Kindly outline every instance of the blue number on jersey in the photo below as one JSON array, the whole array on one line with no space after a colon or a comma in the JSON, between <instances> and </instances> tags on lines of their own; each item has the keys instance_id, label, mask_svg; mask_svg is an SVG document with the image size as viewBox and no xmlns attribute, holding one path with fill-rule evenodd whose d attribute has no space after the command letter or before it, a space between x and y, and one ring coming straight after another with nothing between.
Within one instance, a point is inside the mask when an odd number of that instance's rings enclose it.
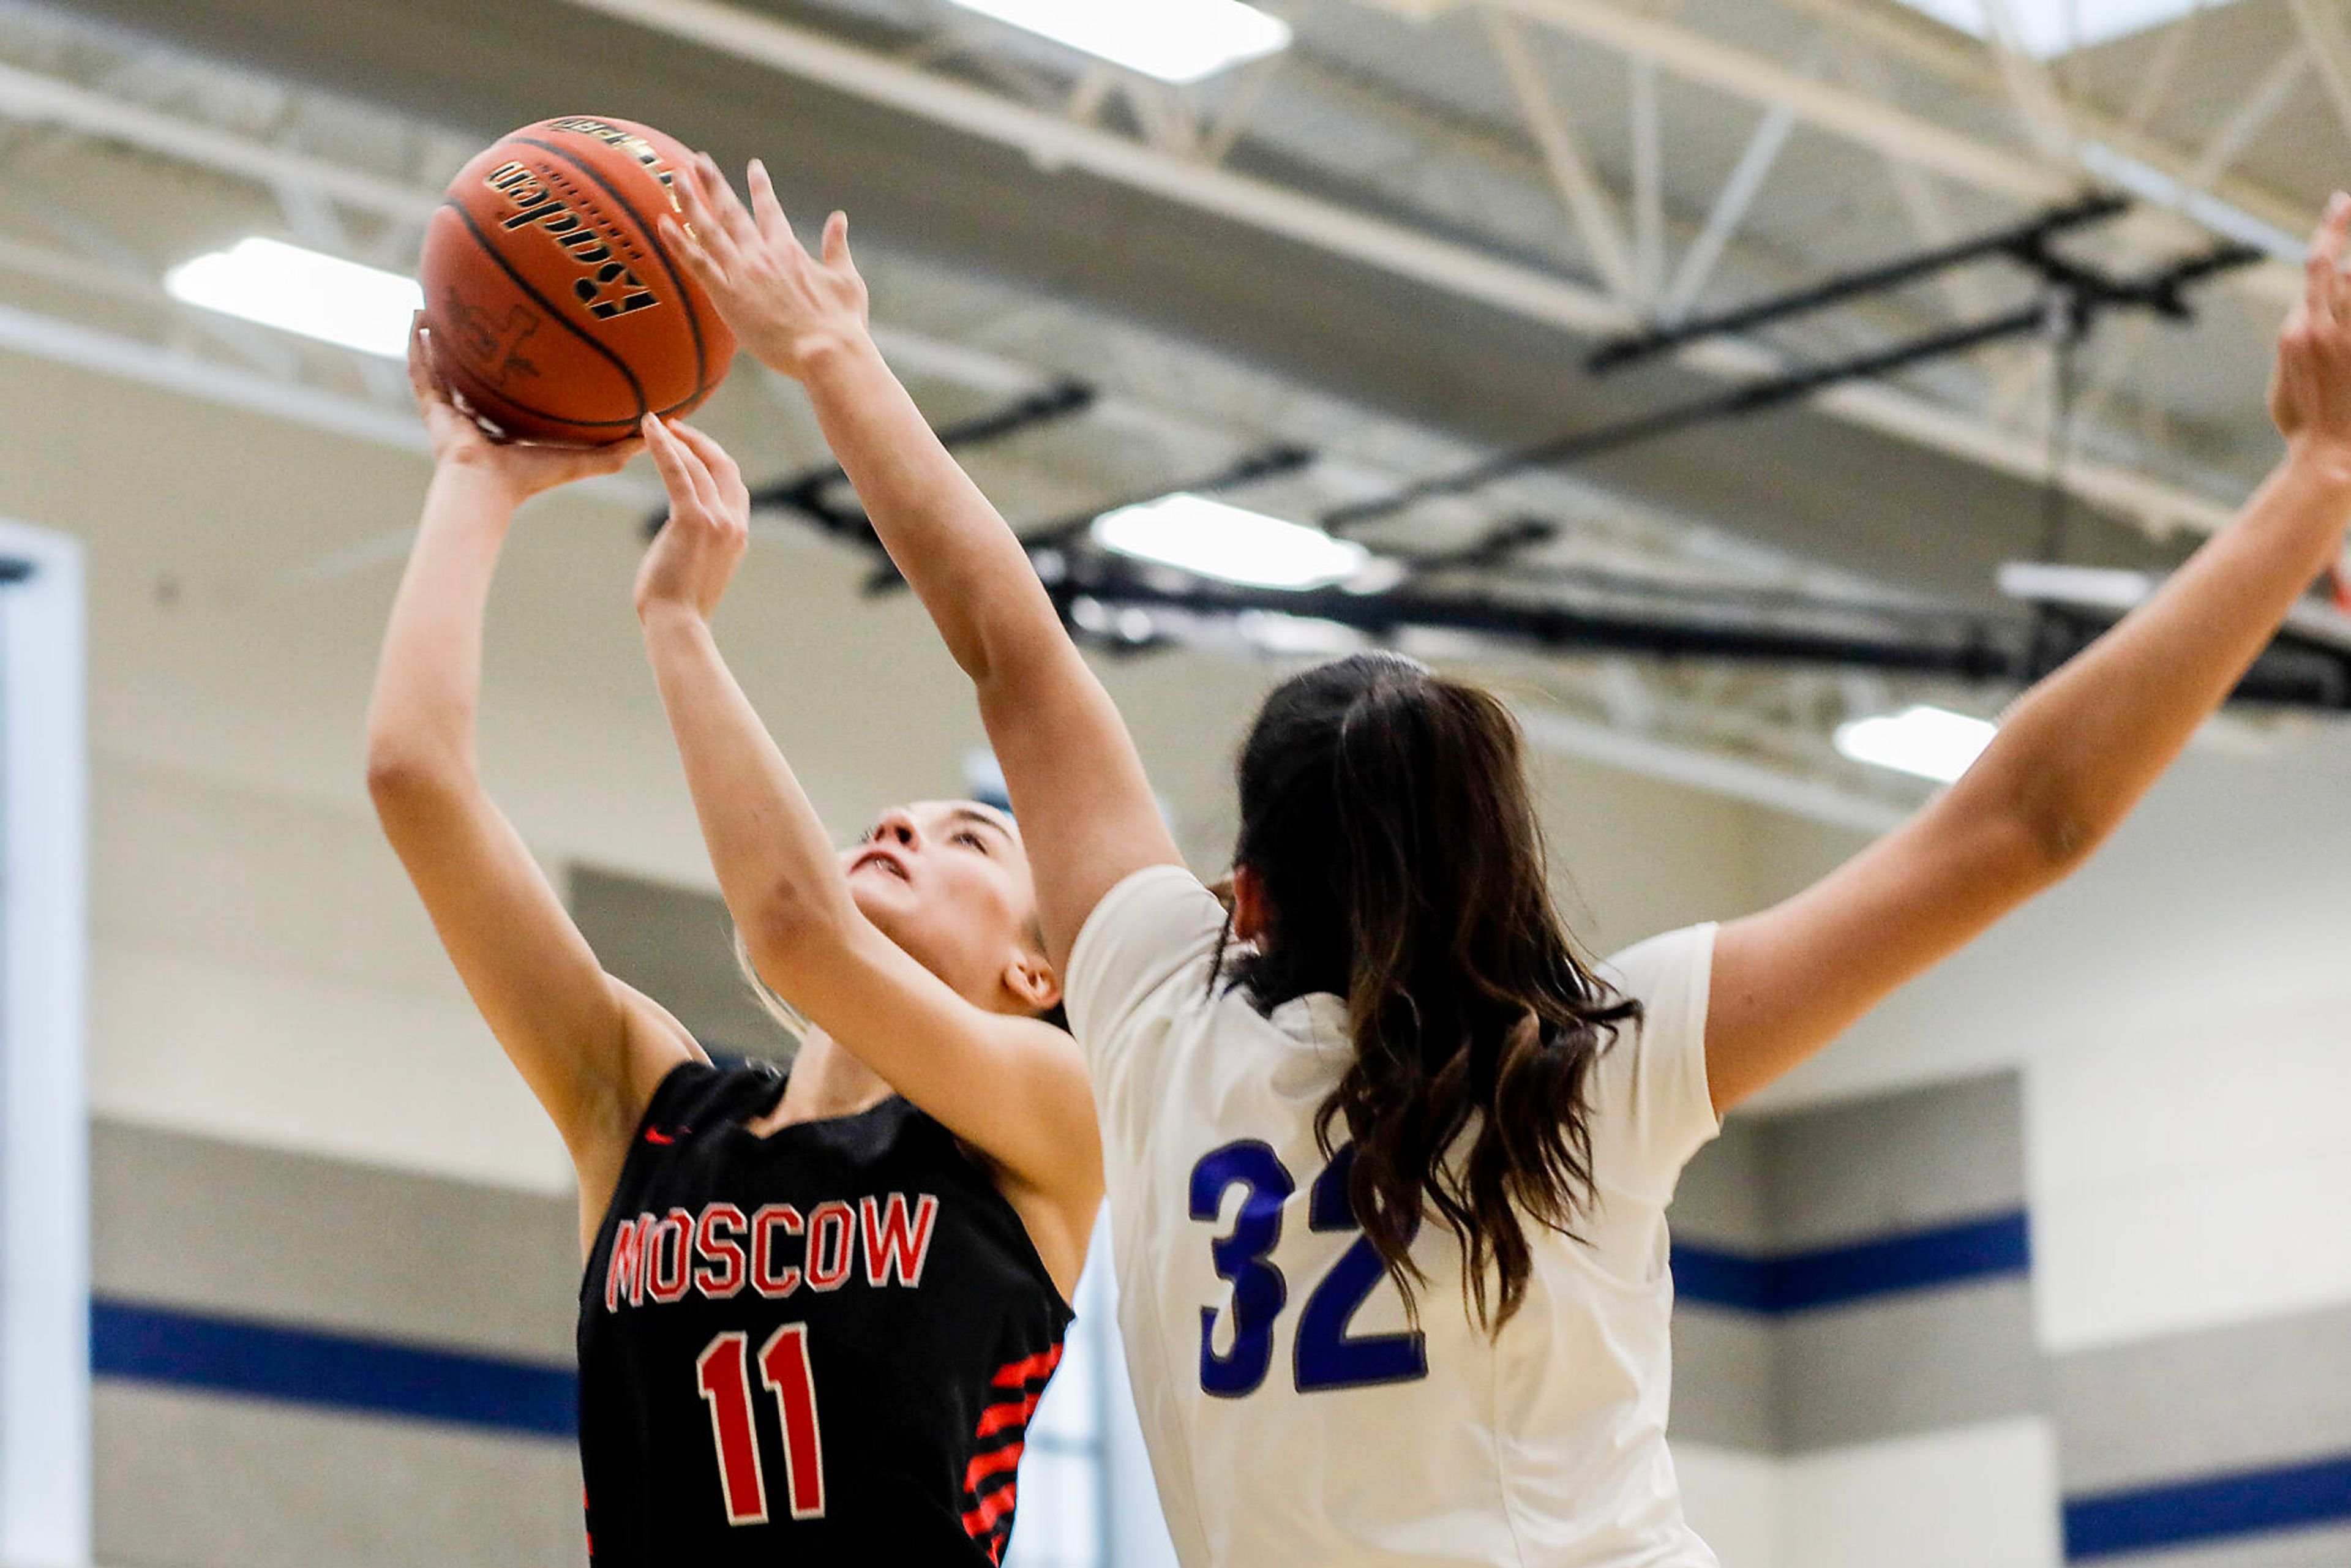
<instances>
[{"instance_id":1,"label":"blue number on jersey","mask_svg":"<svg viewBox=\"0 0 2351 1568\"><path fill-rule=\"evenodd\" d=\"M1273 1326L1287 1300L1286 1280L1268 1259L1280 1235L1283 1202L1295 1192L1295 1180L1267 1144L1250 1139L1225 1145L1202 1157L1192 1172L1189 1196L1192 1218L1213 1222L1222 1211L1225 1196L1237 1184L1246 1190L1230 1234L1211 1243L1216 1273L1232 1283L1232 1348L1220 1354L1216 1348L1217 1309L1201 1308L1200 1378L1203 1392L1220 1397L1246 1396L1262 1385L1271 1360ZM1347 1326L1386 1271L1370 1239L1361 1235L1309 1293L1293 1349L1295 1387L1301 1392L1416 1380L1426 1375L1425 1341L1419 1332L1349 1337ZM1341 1150L1314 1183L1309 1200L1308 1228L1317 1232L1358 1230L1346 1187L1353 1146Z\"/></svg>"},{"instance_id":2,"label":"blue number on jersey","mask_svg":"<svg viewBox=\"0 0 2351 1568\"><path fill-rule=\"evenodd\" d=\"M1260 1386L1271 1361L1273 1325L1287 1299L1286 1281L1267 1258L1280 1236L1283 1201L1294 1192L1294 1181L1268 1145L1252 1140L1228 1145L1203 1157L1195 1167L1190 1183L1190 1212L1193 1219L1213 1221L1220 1215L1226 1192L1238 1184L1246 1190L1230 1235L1211 1244L1216 1272L1232 1284L1232 1346L1222 1355L1215 1350L1216 1309L1201 1308L1200 1382L1205 1393L1222 1397L1244 1396Z\"/></svg>"},{"instance_id":3,"label":"blue number on jersey","mask_svg":"<svg viewBox=\"0 0 2351 1568\"><path fill-rule=\"evenodd\" d=\"M1294 1382L1301 1392L1417 1380L1427 1375L1425 1338L1418 1331L1350 1338L1346 1331L1353 1317L1388 1270L1368 1237L1360 1236L1310 1293L1300 1319L1294 1348ZM1352 1145L1339 1150L1310 1191L1309 1228L1318 1232L1359 1230L1347 1187L1355 1152Z\"/></svg>"}]
</instances>

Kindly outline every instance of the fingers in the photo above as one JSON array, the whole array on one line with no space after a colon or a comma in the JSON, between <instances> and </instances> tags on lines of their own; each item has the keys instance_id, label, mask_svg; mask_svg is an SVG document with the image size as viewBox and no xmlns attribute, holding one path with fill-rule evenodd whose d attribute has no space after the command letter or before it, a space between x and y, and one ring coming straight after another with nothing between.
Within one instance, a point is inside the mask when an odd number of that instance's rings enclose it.
<instances>
[{"instance_id":1,"label":"fingers","mask_svg":"<svg viewBox=\"0 0 2351 1568\"><path fill-rule=\"evenodd\" d=\"M758 246L761 236L749 214L726 180L715 160L705 153L695 154L700 166L702 192L737 251Z\"/></svg>"},{"instance_id":2,"label":"fingers","mask_svg":"<svg viewBox=\"0 0 2351 1568\"><path fill-rule=\"evenodd\" d=\"M693 450L716 482L718 496L726 503L726 514L737 517L748 515L748 492L737 464L718 442L700 430L678 421L668 425L668 429Z\"/></svg>"},{"instance_id":3,"label":"fingers","mask_svg":"<svg viewBox=\"0 0 2351 1568\"><path fill-rule=\"evenodd\" d=\"M699 162L690 160L674 172L673 188L678 196L687 235L686 254L700 253L705 264L721 275L729 270L736 258L730 234L716 211L714 199L705 185ZM659 225L677 226L674 218L664 214Z\"/></svg>"},{"instance_id":4,"label":"fingers","mask_svg":"<svg viewBox=\"0 0 2351 1568\"><path fill-rule=\"evenodd\" d=\"M2328 325L2334 322L2345 287L2342 269L2346 248L2351 246L2351 196L2338 192L2328 204L2325 216L2313 238L2306 264L2307 284L2304 308L2313 324Z\"/></svg>"},{"instance_id":5,"label":"fingers","mask_svg":"<svg viewBox=\"0 0 2351 1568\"><path fill-rule=\"evenodd\" d=\"M640 425L672 504L674 515L694 508L706 514L719 514L716 486L700 458L658 416L647 414Z\"/></svg>"},{"instance_id":6,"label":"fingers","mask_svg":"<svg viewBox=\"0 0 2351 1568\"><path fill-rule=\"evenodd\" d=\"M770 177L762 162L755 159L749 163L748 175L752 211L758 229L770 245L780 246L788 245L797 247L799 243L775 192Z\"/></svg>"},{"instance_id":7,"label":"fingers","mask_svg":"<svg viewBox=\"0 0 2351 1568\"><path fill-rule=\"evenodd\" d=\"M822 237L822 259L828 267L854 269L848 241L849 220L845 212L836 211L830 215Z\"/></svg>"},{"instance_id":8,"label":"fingers","mask_svg":"<svg viewBox=\"0 0 2351 1568\"><path fill-rule=\"evenodd\" d=\"M716 293L724 289L728 277L700 240L700 228L679 223L674 215L664 213L655 222L657 236L664 247L706 291Z\"/></svg>"},{"instance_id":9,"label":"fingers","mask_svg":"<svg viewBox=\"0 0 2351 1568\"><path fill-rule=\"evenodd\" d=\"M423 311L417 311L413 317L409 341L408 373L413 392L420 406L427 408L448 401L434 367L429 329L425 325Z\"/></svg>"}]
</instances>

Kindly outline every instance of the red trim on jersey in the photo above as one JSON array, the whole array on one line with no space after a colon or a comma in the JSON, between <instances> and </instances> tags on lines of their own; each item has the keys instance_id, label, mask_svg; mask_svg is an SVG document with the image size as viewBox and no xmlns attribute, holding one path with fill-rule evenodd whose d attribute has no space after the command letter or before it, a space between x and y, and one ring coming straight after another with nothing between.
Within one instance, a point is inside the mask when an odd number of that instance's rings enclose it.
<instances>
[{"instance_id":1,"label":"red trim on jersey","mask_svg":"<svg viewBox=\"0 0 2351 1568\"><path fill-rule=\"evenodd\" d=\"M975 1434L975 1442L989 1442L1008 1432L1012 1438L975 1455L967 1464L964 1483L967 1510L961 1518L968 1537L987 1548L991 1562L1001 1563L1017 1502L1018 1467L1025 1447L1025 1430L1064 1351L1058 1343L1049 1350L1006 1364L990 1380L992 1389L1017 1391L985 1406ZM981 1498L981 1490L998 1480L1003 1482Z\"/></svg>"},{"instance_id":2,"label":"red trim on jersey","mask_svg":"<svg viewBox=\"0 0 2351 1568\"><path fill-rule=\"evenodd\" d=\"M1006 1364L992 1377L992 1385L1000 1388L1020 1388L1032 1380L1049 1378L1062 1356L1062 1345L1057 1344L1050 1349Z\"/></svg>"},{"instance_id":3,"label":"red trim on jersey","mask_svg":"<svg viewBox=\"0 0 2351 1568\"><path fill-rule=\"evenodd\" d=\"M963 1523L967 1534L976 1542L997 1535L999 1524L1008 1524L1017 1507L1017 1481L998 1490L963 1514ZM1000 1562L1005 1541L1000 1538L988 1541L991 1561Z\"/></svg>"},{"instance_id":4,"label":"red trim on jersey","mask_svg":"<svg viewBox=\"0 0 2351 1568\"><path fill-rule=\"evenodd\" d=\"M978 1438L985 1439L1008 1429L1024 1429L1042 1396L1040 1389L1019 1399L1003 1401L988 1406L984 1412L976 1434Z\"/></svg>"},{"instance_id":5,"label":"red trim on jersey","mask_svg":"<svg viewBox=\"0 0 2351 1568\"><path fill-rule=\"evenodd\" d=\"M993 1476L1016 1469L1025 1448L1025 1440L974 1457L967 1469L966 1479L967 1492L977 1493L982 1482Z\"/></svg>"}]
</instances>

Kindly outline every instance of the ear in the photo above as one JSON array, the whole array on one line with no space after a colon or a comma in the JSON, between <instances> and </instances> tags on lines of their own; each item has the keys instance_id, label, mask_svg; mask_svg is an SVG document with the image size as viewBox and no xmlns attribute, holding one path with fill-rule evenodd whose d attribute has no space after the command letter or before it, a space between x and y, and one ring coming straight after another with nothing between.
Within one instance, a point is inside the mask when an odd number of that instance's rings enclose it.
<instances>
[{"instance_id":1,"label":"ear","mask_svg":"<svg viewBox=\"0 0 2351 1568\"><path fill-rule=\"evenodd\" d=\"M1063 992L1058 975L1048 959L1025 945L1015 951L1001 977L1005 989L1019 1003L1021 1010L1032 1015L1043 1014L1061 1003Z\"/></svg>"},{"instance_id":2,"label":"ear","mask_svg":"<svg viewBox=\"0 0 2351 1568\"><path fill-rule=\"evenodd\" d=\"M1234 934L1240 940L1253 944L1261 943L1270 926L1270 912L1262 881L1251 868L1242 865L1234 867L1231 878L1232 905Z\"/></svg>"}]
</instances>

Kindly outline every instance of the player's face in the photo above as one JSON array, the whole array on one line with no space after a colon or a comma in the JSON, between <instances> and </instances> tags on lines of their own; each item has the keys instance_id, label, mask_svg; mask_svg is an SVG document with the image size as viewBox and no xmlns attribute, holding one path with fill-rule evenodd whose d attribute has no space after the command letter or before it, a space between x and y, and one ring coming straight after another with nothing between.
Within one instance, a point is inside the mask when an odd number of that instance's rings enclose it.
<instances>
[{"instance_id":1,"label":"player's face","mask_svg":"<svg viewBox=\"0 0 2351 1568\"><path fill-rule=\"evenodd\" d=\"M928 801L890 809L842 858L849 883L860 909L876 926L961 994L989 1006L1010 1005L1000 994L1008 967L1019 962L1041 963L1035 951L1036 895L1025 849L1009 816L974 801Z\"/></svg>"}]
</instances>

